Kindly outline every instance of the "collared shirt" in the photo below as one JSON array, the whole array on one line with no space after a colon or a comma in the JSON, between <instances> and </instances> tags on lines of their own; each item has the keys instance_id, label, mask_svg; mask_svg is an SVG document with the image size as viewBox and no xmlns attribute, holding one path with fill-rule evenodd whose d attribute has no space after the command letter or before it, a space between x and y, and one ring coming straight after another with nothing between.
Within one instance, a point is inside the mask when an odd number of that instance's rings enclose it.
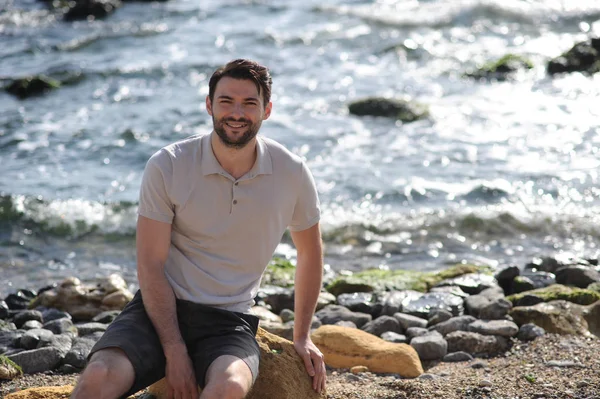
<instances>
[{"instance_id":1,"label":"collared shirt","mask_svg":"<svg viewBox=\"0 0 600 399\"><path fill-rule=\"evenodd\" d=\"M213 153L210 134L190 137L172 144L155 153L147 163L140 192L139 214L148 218L172 224L171 245L165 268L165 274L177 298L240 312L248 312L253 303L263 273L286 229L300 231L311 227L319 221L320 213L317 191L310 171L302 160L274 141L257 135L257 157L254 165L244 176L236 179L223 169Z\"/></svg>"}]
</instances>

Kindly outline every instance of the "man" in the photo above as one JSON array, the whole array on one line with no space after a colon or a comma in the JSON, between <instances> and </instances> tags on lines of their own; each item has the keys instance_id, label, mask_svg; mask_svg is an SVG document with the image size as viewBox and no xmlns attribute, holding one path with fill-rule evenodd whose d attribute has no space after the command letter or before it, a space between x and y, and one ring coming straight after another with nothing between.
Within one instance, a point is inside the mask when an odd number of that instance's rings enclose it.
<instances>
[{"instance_id":1,"label":"man","mask_svg":"<svg viewBox=\"0 0 600 399\"><path fill-rule=\"evenodd\" d=\"M271 115L271 77L267 68L248 60L234 60L216 71L210 79L206 107L213 120L214 130L210 135L193 136L163 148L152 156L147 164L141 186L137 235L137 265L140 290L91 351L89 364L81 376L72 398L112 399L131 394L166 376L172 399L244 398L258 375L259 350L255 337L259 321L250 311L262 274L285 230L289 227L298 254L295 284L295 311L294 346L303 360L317 392L324 390L326 376L323 356L309 338L310 326L321 285L322 273L322 251L319 224L319 205L314 182L304 162L276 142L257 135L262 122ZM197 383L203 388L199 397Z\"/></svg>"}]
</instances>

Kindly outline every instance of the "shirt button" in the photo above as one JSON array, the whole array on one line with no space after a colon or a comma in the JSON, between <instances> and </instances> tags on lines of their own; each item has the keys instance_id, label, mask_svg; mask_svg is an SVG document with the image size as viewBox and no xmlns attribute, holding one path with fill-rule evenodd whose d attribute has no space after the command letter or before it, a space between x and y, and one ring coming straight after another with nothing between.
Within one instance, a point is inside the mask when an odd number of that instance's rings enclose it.
<instances>
[{"instance_id":1,"label":"shirt button","mask_svg":"<svg viewBox=\"0 0 600 399\"><path fill-rule=\"evenodd\" d=\"M238 182L235 182L234 185L237 186L238 186Z\"/></svg>"},{"instance_id":2,"label":"shirt button","mask_svg":"<svg viewBox=\"0 0 600 399\"><path fill-rule=\"evenodd\" d=\"M237 204L238 201L237 200L233 200L233 203L234 205Z\"/></svg>"}]
</instances>

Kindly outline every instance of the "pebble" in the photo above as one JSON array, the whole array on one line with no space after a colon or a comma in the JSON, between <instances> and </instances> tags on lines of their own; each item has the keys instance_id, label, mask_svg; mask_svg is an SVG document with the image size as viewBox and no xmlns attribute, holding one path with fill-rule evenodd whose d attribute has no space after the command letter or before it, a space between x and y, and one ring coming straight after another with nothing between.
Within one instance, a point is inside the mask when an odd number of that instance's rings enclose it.
<instances>
[{"instance_id":1,"label":"pebble","mask_svg":"<svg viewBox=\"0 0 600 399\"><path fill-rule=\"evenodd\" d=\"M479 384L480 387L491 387L493 385L491 381L487 379L484 379L480 381Z\"/></svg>"},{"instance_id":2,"label":"pebble","mask_svg":"<svg viewBox=\"0 0 600 399\"><path fill-rule=\"evenodd\" d=\"M476 361L471 364L470 367L474 369L482 369L487 367L488 366L487 362L483 361Z\"/></svg>"},{"instance_id":3,"label":"pebble","mask_svg":"<svg viewBox=\"0 0 600 399\"><path fill-rule=\"evenodd\" d=\"M351 373L353 374L357 374L367 372L369 371L368 367L358 365L360 366L355 366L350 369Z\"/></svg>"}]
</instances>

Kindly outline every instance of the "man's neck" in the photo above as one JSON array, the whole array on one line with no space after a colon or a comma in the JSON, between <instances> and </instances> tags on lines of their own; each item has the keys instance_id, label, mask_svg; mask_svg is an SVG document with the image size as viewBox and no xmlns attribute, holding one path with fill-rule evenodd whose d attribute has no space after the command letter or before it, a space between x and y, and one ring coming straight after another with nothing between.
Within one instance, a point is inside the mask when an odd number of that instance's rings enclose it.
<instances>
[{"instance_id":1,"label":"man's neck","mask_svg":"<svg viewBox=\"0 0 600 399\"><path fill-rule=\"evenodd\" d=\"M217 160L224 170L228 172L233 178L238 179L246 174L254 165L257 157L256 144L256 137L250 141L247 145L242 148L232 148L225 145L220 139L217 134L213 131L211 138L211 143L213 152Z\"/></svg>"}]
</instances>

